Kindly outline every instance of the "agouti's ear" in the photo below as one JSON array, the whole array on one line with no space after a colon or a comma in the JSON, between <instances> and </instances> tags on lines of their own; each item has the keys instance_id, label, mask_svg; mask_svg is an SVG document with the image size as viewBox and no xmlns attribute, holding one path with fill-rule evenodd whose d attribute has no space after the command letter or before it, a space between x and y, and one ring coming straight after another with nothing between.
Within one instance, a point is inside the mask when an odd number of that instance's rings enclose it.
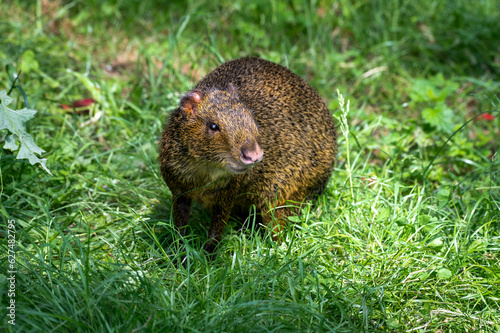
<instances>
[{"instance_id":1,"label":"agouti's ear","mask_svg":"<svg viewBox=\"0 0 500 333\"><path fill-rule=\"evenodd\" d=\"M236 86L231 83L229 83L228 86L228 91L231 96L235 98L239 98L239 94Z\"/></svg>"},{"instance_id":2,"label":"agouti's ear","mask_svg":"<svg viewBox=\"0 0 500 333\"><path fill-rule=\"evenodd\" d=\"M189 92L181 98L180 105L180 109L188 116L192 116L196 110L203 96L201 91L195 90Z\"/></svg>"}]
</instances>

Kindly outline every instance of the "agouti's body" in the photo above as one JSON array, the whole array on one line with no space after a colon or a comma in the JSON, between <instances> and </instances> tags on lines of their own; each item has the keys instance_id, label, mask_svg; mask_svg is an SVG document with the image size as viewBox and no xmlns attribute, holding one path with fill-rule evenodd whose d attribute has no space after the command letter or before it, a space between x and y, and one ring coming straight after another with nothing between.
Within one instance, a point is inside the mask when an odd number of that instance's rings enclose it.
<instances>
[{"instance_id":1,"label":"agouti's body","mask_svg":"<svg viewBox=\"0 0 500 333\"><path fill-rule=\"evenodd\" d=\"M212 252L223 231L232 209L237 212L248 213L252 204L261 212L264 226L272 223L273 234L279 232L277 226L284 223L287 216L292 212L287 208L280 208L287 201L301 202L307 198L321 193L325 187L333 169L337 147L335 126L331 114L317 93L302 79L284 67L259 58L241 58L222 64L200 81L195 88L181 99L180 107L174 111L162 135L160 146L161 172L173 195L173 215L175 224L183 235L190 216L191 200L196 200L211 211L210 241L206 247L206 251Z\"/></svg>"}]
</instances>

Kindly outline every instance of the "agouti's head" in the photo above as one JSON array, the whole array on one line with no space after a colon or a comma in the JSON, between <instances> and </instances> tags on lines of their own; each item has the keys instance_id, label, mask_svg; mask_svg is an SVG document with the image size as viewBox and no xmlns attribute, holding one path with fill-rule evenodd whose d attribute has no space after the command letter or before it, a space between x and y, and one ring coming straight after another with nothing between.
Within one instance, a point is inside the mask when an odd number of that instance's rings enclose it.
<instances>
[{"instance_id":1,"label":"agouti's head","mask_svg":"<svg viewBox=\"0 0 500 333\"><path fill-rule=\"evenodd\" d=\"M260 146L259 130L252 115L252 111L240 101L236 87L230 84L227 90L212 89L203 92L198 90L189 92L181 98L180 107L181 113L184 118L183 125L184 142L188 155L194 159L213 179L224 175L243 173L263 159L263 151Z\"/></svg>"}]
</instances>

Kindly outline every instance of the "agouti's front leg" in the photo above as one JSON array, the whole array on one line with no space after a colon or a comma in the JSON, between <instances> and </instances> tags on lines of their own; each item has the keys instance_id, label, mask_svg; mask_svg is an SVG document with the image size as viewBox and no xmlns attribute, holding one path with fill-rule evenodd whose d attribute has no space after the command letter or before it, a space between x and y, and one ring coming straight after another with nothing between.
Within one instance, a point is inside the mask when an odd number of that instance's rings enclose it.
<instances>
[{"instance_id":1,"label":"agouti's front leg","mask_svg":"<svg viewBox=\"0 0 500 333\"><path fill-rule=\"evenodd\" d=\"M209 254L213 254L217 245L221 239L224 229L227 224L234 203L234 199L238 193L239 187L239 180L235 179L228 187L219 190L213 199L214 204L212 205L211 214L211 224L209 234L209 239L204 248Z\"/></svg>"},{"instance_id":2,"label":"agouti's front leg","mask_svg":"<svg viewBox=\"0 0 500 333\"><path fill-rule=\"evenodd\" d=\"M186 232L186 227L189 221L191 209L191 205L192 199L186 196L180 195L175 198L173 204L173 212L174 224L181 235L181 236L185 236Z\"/></svg>"},{"instance_id":3,"label":"agouti's front leg","mask_svg":"<svg viewBox=\"0 0 500 333\"><path fill-rule=\"evenodd\" d=\"M223 232L229 218L231 210L233 204L231 200L226 200L231 202L226 202L214 205L212 208L211 223L209 234L209 239L207 243L204 248L209 254L213 254L215 249L217 245L221 239Z\"/></svg>"}]
</instances>

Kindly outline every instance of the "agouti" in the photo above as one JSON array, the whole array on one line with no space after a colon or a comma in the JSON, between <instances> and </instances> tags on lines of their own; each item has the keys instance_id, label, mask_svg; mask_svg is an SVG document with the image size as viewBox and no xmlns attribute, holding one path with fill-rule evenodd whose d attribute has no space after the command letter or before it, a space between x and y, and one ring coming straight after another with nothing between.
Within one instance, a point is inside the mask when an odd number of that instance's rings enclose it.
<instances>
[{"instance_id":1,"label":"agouti","mask_svg":"<svg viewBox=\"0 0 500 333\"><path fill-rule=\"evenodd\" d=\"M180 105L172 114L161 138L159 152L162 176L172 192L174 224L183 236L189 220L192 200L196 200L211 211L210 239L204 249L212 254L222 234L231 213L248 215L251 205L255 205L262 218L262 223L269 226L275 240L292 210L285 206L287 201L299 203L322 193L331 175L337 150L336 131L332 116L316 91L302 79L283 66L258 58L245 57L224 63L211 72L189 92L181 98Z\"/></svg>"}]
</instances>

